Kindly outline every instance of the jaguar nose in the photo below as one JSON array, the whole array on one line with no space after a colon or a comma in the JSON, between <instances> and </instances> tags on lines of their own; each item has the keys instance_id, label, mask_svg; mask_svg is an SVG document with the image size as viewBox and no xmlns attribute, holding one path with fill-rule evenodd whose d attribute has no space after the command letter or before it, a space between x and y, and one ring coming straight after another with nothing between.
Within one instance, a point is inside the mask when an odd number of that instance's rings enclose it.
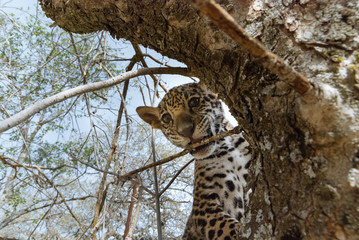
<instances>
[{"instance_id":1,"label":"jaguar nose","mask_svg":"<svg viewBox=\"0 0 359 240\"><path fill-rule=\"evenodd\" d=\"M185 114L187 115L182 115L178 116L176 129L178 133L182 136L190 138L192 137L194 130L194 123L192 119L189 115Z\"/></svg>"}]
</instances>

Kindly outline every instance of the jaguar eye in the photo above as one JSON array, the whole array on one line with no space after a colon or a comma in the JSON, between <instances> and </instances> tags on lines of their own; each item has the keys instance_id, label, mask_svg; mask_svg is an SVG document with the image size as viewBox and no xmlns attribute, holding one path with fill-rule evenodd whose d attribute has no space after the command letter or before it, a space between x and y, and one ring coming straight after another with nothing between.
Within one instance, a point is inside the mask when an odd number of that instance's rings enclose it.
<instances>
[{"instance_id":1,"label":"jaguar eye","mask_svg":"<svg viewBox=\"0 0 359 240\"><path fill-rule=\"evenodd\" d=\"M198 107L200 103L200 98L196 97L195 97L191 99L190 99L188 103L188 106L192 108L194 107Z\"/></svg>"},{"instance_id":2,"label":"jaguar eye","mask_svg":"<svg viewBox=\"0 0 359 240\"><path fill-rule=\"evenodd\" d=\"M171 114L166 113L168 114L164 114L161 119L163 123L164 122L166 124L170 123L172 119L170 115Z\"/></svg>"}]
</instances>

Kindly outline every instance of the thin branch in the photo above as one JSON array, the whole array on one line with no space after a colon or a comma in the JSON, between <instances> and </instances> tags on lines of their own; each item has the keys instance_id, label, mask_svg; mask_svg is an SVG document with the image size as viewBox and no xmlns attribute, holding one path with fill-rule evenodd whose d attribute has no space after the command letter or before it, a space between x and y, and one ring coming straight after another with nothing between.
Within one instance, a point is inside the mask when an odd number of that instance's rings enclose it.
<instances>
[{"instance_id":1,"label":"thin branch","mask_svg":"<svg viewBox=\"0 0 359 240\"><path fill-rule=\"evenodd\" d=\"M25 168L25 169L44 181L45 182L49 183L63 200L63 202L71 215L76 221L79 225L80 228L83 232L82 226L80 222L74 214L68 204L65 198L54 183L47 177L41 169L41 168L37 166L33 166L37 171L40 174L37 174L30 168L20 163L13 159L11 159L15 164ZM2 162L4 160L2 156L1 158ZM43 177L44 179L41 178Z\"/></svg>"},{"instance_id":2,"label":"thin branch","mask_svg":"<svg viewBox=\"0 0 359 240\"><path fill-rule=\"evenodd\" d=\"M106 195L103 191L107 176L107 172L110 166L114 153L115 153L118 146L117 142L119 137L119 133L121 124L122 115L125 110L126 120L128 119L126 110L125 105L125 99L127 94L129 83L129 79L126 79L123 91L123 96L120 91L119 91L121 98L121 104L119 109L117 118L115 131L114 136L112 140L110 151L108 155L106 164L105 169L106 172L103 173L103 176L100 185L98 193L98 198L95 207L94 219L93 222L95 227L97 224L98 218L100 214L101 210L101 202L105 201L106 197ZM96 234L97 230L94 226L93 232L93 239L96 239ZM109 74L109 76L113 77L110 71L103 65L104 70Z\"/></svg>"},{"instance_id":3,"label":"thin branch","mask_svg":"<svg viewBox=\"0 0 359 240\"><path fill-rule=\"evenodd\" d=\"M90 123L91 131L91 135L93 139L94 143L96 143L97 136L97 132L95 126L94 120L93 119L93 115L91 111L90 100L87 93L84 94L85 99L86 107ZM73 36L71 32L69 32L70 37L71 41L77 60L81 73L83 80L83 84L87 84L88 83L87 76L87 71L88 65L86 65L84 69L82 66L80 56L77 50L77 49ZM97 163L99 166L98 155L99 155L98 144L94 144L94 156ZM97 58L95 57L101 52L97 52L93 58Z\"/></svg>"},{"instance_id":4,"label":"thin branch","mask_svg":"<svg viewBox=\"0 0 359 240\"><path fill-rule=\"evenodd\" d=\"M142 62L143 67L147 68L148 66L146 62L143 57L144 55L140 48L138 44L131 43L136 53L136 55L138 55L140 59L141 64ZM167 90L159 81L155 75L151 74L150 75L154 82L154 86L158 85L156 84L158 83L161 88L166 92L167 92ZM155 89L156 92L156 96L159 97L158 93Z\"/></svg>"},{"instance_id":5,"label":"thin branch","mask_svg":"<svg viewBox=\"0 0 359 240\"><path fill-rule=\"evenodd\" d=\"M45 204L41 206L37 207L33 207L37 204L34 204L27 208L19 210L15 213L14 213L4 220L0 222L0 229L2 229L4 228L13 221L22 216L31 212L32 212L43 209L44 208L50 207L53 203L49 204ZM67 202L74 201L80 201L94 196L83 196L85 197L80 197L76 198L66 199ZM58 201L54 204L58 205L63 203L64 201L64 199Z\"/></svg>"},{"instance_id":6,"label":"thin branch","mask_svg":"<svg viewBox=\"0 0 359 240\"><path fill-rule=\"evenodd\" d=\"M139 85L139 89L142 97L143 103L146 107L146 102L143 90L141 85Z\"/></svg>"},{"instance_id":7,"label":"thin branch","mask_svg":"<svg viewBox=\"0 0 359 240\"><path fill-rule=\"evenodd\" d=\"M124 87L123 92L122 94L118 86L118 91L121 98L121 106L123 106L123 112L125 113L126 125L126 140L122 163L121 168L121 172L120 172L122 175L125 168L128 152L130 137L130 123L129 116L127 112L126 104L125 103L125 99L127 94L129 83L129 81L126 81ZM117 172L117 164L118 162L116 157L116 160L114 168L115 172Z\"/></svg>"},{"instance_id":8,"label":"thin branch","mask_svg":"<svg viewBox=\"0 0 359 240\"><path fill-rule=\"evenodd\" d=\"M7 165L13 168L20 167L26 168L41 169L55 171L65 167L74 168L74 167L67 165L62 165L55 167L45 167L36 165L32 165L19 163L20 164L15 163L11 163L7 161L6 160L6 159L10 160L14 162L18 162L17 161L11 158L3 156L0 155L0 161L5 165Z\"/></svg>"},{"instance_id":9,"label":"thin branch","mask_svg":"<svg viewBox=\"0 0 359 240\"><path fill-rule=\"evenodd\" d=\"M174 175L170 181L162 190L159 194L161 196L172 184L175 180L185 168L191 164L195 159L192 159L184 165L181 169L177 171L176 175Z\"/></svg>"},{"instance_id":10,"label":"thin branch","mask_svg":"<svg viewBox=\"0 0 359 240\"><path fill-rule=\"evenodd\" d=\"M128 235L131 219L134 205L136 197L137 189L137 184L134 184L133 189L132 198L131 196L131 201L128 212L127 219L125 226L125 229L123 238L126 239L127 234Z\"/></svg>"},{"instance_id":11,"label":"thin branch","mask_svg":"<svg viewBox=\"0 0 359 240\"><path fill-rule=\"evenodd\" d=\"M163 66L165 66L172 67L166 63L168 62L162 62L156 59L152 56L149 54L143 54L143 57L148 57L155 62Z\"/></svg>"},{"instance_id":12,"label":"thin branch","mask_svg":"<svg viewBox=\"0 0 359 240\"><path fill-rule=\"evenodd\" d=\"M205 15L211 19L221 30L225 32L241 46L245 49L252 55L258 58L258 61L265 67L274 73L277 74L280 79L288 83L296 91L301 94L303 94L310 90L312 86L308 79L288 65L283 59L266 49L262 43L255 39L249 36L241 26L237 24L233 17L218 4L213 1L215 0L191 0L194 5Z\"/></svg>"},{"instance_id":13,"label":"thin branch","mask_svg":"<svg viewBox=\"0 0 359 240\"><path fill-rule=\"evenodd\" d=\"M191 75L190 71L186 68L146 68L135 70L130 71L104 81L99 82L91 83L73 88L54 95L34 103L33 105L6 119L0 122L0 133L5 131L23 122L42 110L46 109L46 108L75 96L101 89L110 87L120 83L126 80L139 76L150 74L176 74L188 76Z\"/></svg>"},{"instance_id":14,"label":"thin branch","mask_svg":"<svg viewBox=\"0 0 359 240\"><path fill-rule=\"evenodd\" d=\"M106 171L93 166L75 157L71 154L70 154L73 159L73 161L76 161L99 172L100 172L112 175L118 177L119 180L124 181L130 181L135 184L140 184L140 182L133 179L132 178L132 177L136 176L133 173L131 176L129 176L124 177L124 175L121 175L117 173L109 171ZM148 193L152 196L155 196L153 192L147 188L142 185L141 184L141 188L142 188Z\"/></svg>"},{"instance_id":15,"label":"thin branch","mask_svg":"<svg viewBox=\"0 0 359 240\"><path fill-rule=\"evenodd\" d=\"M93 219L91 222L85 229L82 233L76 240L85 239L83 237L93 224Z\"/></svg>"},{"instance_id":16,"label":"thin branch","mask_svg":"<svg viewBox=\"0 0 359 240\"><path fill-rule=\"evenodd\" d=\"M55 199L52 203L49 208L41 218L40 221L39 220L35 227L29 235L27 239L29 240L29 238L30 240L33 233L34 233L41 223L45 218L51 210L55 204L58 196L58 194Z\"/></svg>"},{"instance_id":17,"label":"thin branch","mask_svg":"<svg viewBox=\"0 0 359 240\"><path fill-rule=\"evenodd\" d=\"M122 61L130 61L133 59L131 58L132 59L122 58L107 59L105 58L95 58L97 59L93 62L98 63L107 62Z\"/></svg>"},{"instance_id":18,"label":"thin branch","mask_svg":"<svg viewBox=\"0 0 359 240\"><path fill-rule=\"evenodd\" d=\"M82 73L83 81L84 79L84 84L87 84L86 72L84 71L82 66L80 57L77 50L75 42L73 36L71 32L69 32L71 42L77 59L81 73Z\"/></svg>"},{"instance_id":19,"label":"thin branch","mask_svg":"<svg viewBox=\"0 0 359 240\"><path fill-rule=\"evenodd\" d=\"M99 226L105 222L106 214L108 210L108 206L106 202L105 201L105 195L104 193L104 197L101 203L101 210L100 210L101 212L103 208L104 209L103 213L99 219L98 220L96 226L94 223L93 229L89 232L94 235L95 234L96 236L97 230L101 227ZM107 184L106 188L108 186Z\"/></svg>"},{"instance_id":20,"label":"thin branch","mask_svg":"<svg viewBox=\"0 0 359 240\"><path fill-rule=\"evenodd\" d=\"M73 161L76 161L81 163L89 167L101 172L106 172L106 174L110 174L118 177L121 181L125 181L129 180L135 183L140 183L130 178L139 173L146 170L163 164L171 161L177 158L185 155L189 153L193 150L198 147L209 143L210 142L216 141L231 135L240 133L241 131L239 127L238 126L233 129L229 131L225 132L222 133L203 140L197 143L192 144L186 149L178 153L167 158L161 160L154 163L149 164L145 166L129 172L129 173L122 175L112 172L103 170L95 167L75 157L70 153L70 155L73 159ZM146 188L142 186L141 186L145 191L149 193L153 196L155 194Z\"/></svg>"},{"instance_id":21,"label":"thin branch","mask_svg":"<svg viewBox=\"0 0 359 240\"><path fill-rule=\"evenodd\" d=\"M193 150L198 147L209 143L210 142L222 139L223 138L231 135L240 133L241 131L239 127L238 126L233 129L229 131L219 134L203 140L197 143L191 144L188 149L186 149L176 154L169 157L156 162L157 163L152 163L145 166L132 171L120 177L125 179L130 177L133 175L146 170L153 167L169 162L177 158L185 155L189 153Z\"/></svg>"},{"instance_id":22,"label":"thin branch","mask_svg":"<svg viewBox=\"0 0 359 240\"><path fill-rule=\"evenodd\" d=\"M131 222L127 238L125 239L124 237L124 240L131 240L138 220L139 218L140 211L142 203L142 189L140 186L137 198L137 203L134 215Z\"/></svg>"},{"instance_id":23,"label":"thin branch","mask_svg":"<svg viewBox=\"0 0 359 240\"><path fill-rule=\"evenodd\" d=\"M162 227L160 203L160 198L158 181L157 168L153 166L154 182L155 197L156 209L157 230L158 240L162 240ZM155 129L152 128L151 141L152 153L153 161L155 164L157 160L156 157L155 134ZM155 76L151 75L150 75L154 81L154 91L151 103L151 106L154 106L154 103L155 99L158 94L158 88L159 82ZM146 65L147 67L146 63L142 57L142 63ZM137 46L139 51L142 53L139 48L137 44ZM147 89L150 90L150 88Z\"/></svg>"},{"instance_id":24,"label":"thin branch","mask_svg":"<svg viewBox=\"0 0 359 240\"><path fill-rule=\"evenodd\" d=\"M63 200L63 202L68 210L70 214L75 220L78 224L82 232L83 231L84 231L81 223L71 209L67 203L66 199L65 198L53 182L44 174L40 168L37 168L38 171L46 180L55 190L58 194Z\"/></svg>"}]
</instances>

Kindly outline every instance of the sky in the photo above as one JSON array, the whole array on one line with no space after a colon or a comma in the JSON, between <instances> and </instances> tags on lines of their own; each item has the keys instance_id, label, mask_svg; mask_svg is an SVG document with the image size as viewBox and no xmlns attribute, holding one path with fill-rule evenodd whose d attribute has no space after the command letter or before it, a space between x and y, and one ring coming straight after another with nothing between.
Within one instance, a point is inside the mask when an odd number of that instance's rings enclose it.
<instances>
[{"instance_id":1,"label":"sky","mask_svg":"<svg viewBox=\"0 0 359 240\"><path fill-rule=\"evenodd\" d=\"M38 5L38 1L36 0L0 0L0 10L4 13L13 13L18 15L19 16L24 18L27 14L36 14L36 11L42 11L40 6Z\"/></svg>"}]
</instances>

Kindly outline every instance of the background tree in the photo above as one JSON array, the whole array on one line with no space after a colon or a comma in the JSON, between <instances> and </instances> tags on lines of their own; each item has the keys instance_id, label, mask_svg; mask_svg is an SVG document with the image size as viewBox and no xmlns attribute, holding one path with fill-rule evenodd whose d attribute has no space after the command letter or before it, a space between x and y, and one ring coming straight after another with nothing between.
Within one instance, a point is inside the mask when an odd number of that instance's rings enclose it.
<instances>
[{"instance_id":1,"label":"background tree","mask_svg":"<svg viewBox=\"0 0 359 240\"><path fill-rule=\"evenodd\" d=\"M310 80L310 90L297 93L268 69L262 67L263 60L259 57L248 54L243 45L238 44L220 30L187 1L107 1L103 2L49 0L40 2L47 16L53 20L55 25L72 32L87 33L106 29L113 37L126 39L152 48L164 55L186 63L191 71L224 99L252 144L258 157L252 166L251 187L251 201L247 211L245 235L251 239L358 239L359 226L358 153L359 126L358 115L358 1L353 1L231 1L218 1L251 36L261 41L266 47L279 56ZM202 1L194 1L201 10L208 5Z\"/></svg>"},{"instance_id":2,"label":"background tree","mask_svg":"<svg viewBox=\"0 0 359 240\"><path fill-rule=\"evenodd\" d=\"M150 129L137 122L132 105L142 103L142 99L148 103L164 93L161 87L155 92L153 79L165 89L166 81L151 74L151 80L140 76L131 82L127 81L114 87L102 89L71 98L46 108L30 117L15 127L1 133L0 156L0 238L31 239L88 239L93 236L103 239L118 239L123 237L127 220L129 220L128 239L153 238L157 236L153 186L154 182L151 168L126 182L119 176L152 162L151 133ZM1 120L6 119L49 97L75 87L104 81L113 76L119 75L124 69L139 68L148 64L154 66L163 65L170 60L166 58L162 62L143 52L138 45L122 42L113 41L106 32L102 32L80 35L74 35L59 28L49 29L50 22L42 14L32 15L23 20L0 9L1 51L0 104ZM181 175L172 183L173 173L178 171L187 163L182 160L175 160L171 165L158 168L158 184L161 191L160 203L162 210L163 235L172 238L180 236L190 209L192 168L188 167L181 170ZM157 159L163 159L176 152L174 147L169 148L164 139L155 137ZM134 206L131 220L128 216L131 202ZM131 98L133 90L143 93ZM98 217L94 225L95 210Z\"/></svg>"}]
</instances>

